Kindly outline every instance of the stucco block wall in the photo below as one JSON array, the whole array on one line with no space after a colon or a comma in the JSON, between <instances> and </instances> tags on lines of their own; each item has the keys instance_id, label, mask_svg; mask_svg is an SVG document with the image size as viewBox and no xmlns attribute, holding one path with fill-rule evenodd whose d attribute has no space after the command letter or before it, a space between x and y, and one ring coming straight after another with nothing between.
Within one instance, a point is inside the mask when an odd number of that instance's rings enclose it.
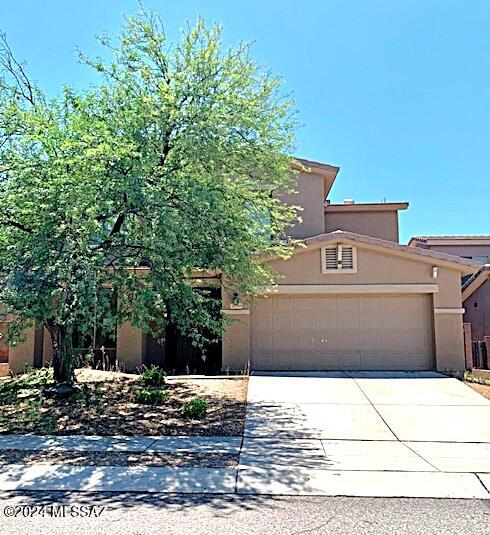
<instances>
[{"instance_id":1,"label":"stucco block wall","mask_svg":"<svg viewBox=\"0 0 490 535\"><path fill-rule=\"evenodd\" d=\"M337 212L334 207L330 208L327 206L325 209L325 233L340 230L347 231L395 242L399 242L398 212Z\"/></svg>"},{"instance_id":2,"label":"stucco block wall","mask_svg":"<svg viewBox=\"0 0 490 535\"><path fill-rule=\"evenodd\" d=\"M464 303L465 312L464 319L465 323L471 323L472 336L473 340L483 340L485 336L490 336L490 278L479 287Z\"/></svg>"},{"instance_id":3,"label":"stucco block wall","mask_svg":"<svg viewBox=\"0 0 490 535\"><path fill-rule=\"evenodd\" d=\"M34 326L25 330L24 333L25 341L14 345L11 345L9 349L9 369L15 373L20 373L25 370L26 366L32 366L33 364L35 337L35 331Z\"/></svg>"},{"instance_id":4,"label":"stucco block wall","mask_svg":"<svg viewBox=\"0 0 490 535\"><path fill-rule=\"evenodd\" d=\"M302 218L302 223L297 223L292 227L287 230L288 235L294 238L305 238L319 235L324 233L324 216L325 184L324 179L321 175L301 173L298 176L295 194L281 195L281 200L286 203L297 206L301 206L304 209L297 214Z\"/></svg>"}]
</instances>

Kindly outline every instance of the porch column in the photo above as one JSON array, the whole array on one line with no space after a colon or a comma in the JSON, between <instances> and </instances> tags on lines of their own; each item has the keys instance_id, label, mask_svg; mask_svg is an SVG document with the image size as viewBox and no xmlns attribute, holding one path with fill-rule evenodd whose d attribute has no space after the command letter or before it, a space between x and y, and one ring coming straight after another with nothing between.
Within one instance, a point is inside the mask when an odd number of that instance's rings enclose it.
<instances>
[{"instance_id":1,"label":"porch column","mask_svg":"<svg viewBox=\"0 0 490 535\"><path fill-rule=\"evenodd\" d=\"M119 366L124 370L129 371L133 371L142 364L143 350L143 344L144 338L142 330L132 326L130 322L126 322L117 327L116 354Z\"/></svg>"},{"instance_id":2,"label":"porch column","mask_svg":"<svg viewBox=\"0 0 490 535\"><path fill-rule=\"evenodd\" d=\"M222 372L237 372L248 373L250 366L250 310L246 309L234 310L224 308L223 312L230 321L224 333L222 343Z\"/></svg>"}]
</instances>

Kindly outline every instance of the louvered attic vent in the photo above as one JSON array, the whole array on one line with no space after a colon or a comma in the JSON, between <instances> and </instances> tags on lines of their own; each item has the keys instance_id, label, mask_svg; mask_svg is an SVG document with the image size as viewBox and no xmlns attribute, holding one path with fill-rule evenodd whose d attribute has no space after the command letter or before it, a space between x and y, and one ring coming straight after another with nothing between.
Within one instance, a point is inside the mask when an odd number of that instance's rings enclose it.
<instances>
[{"instance_id":1,"label":"louvered attic vent","mask_svg":"<svg viewBox=\"0 0 490 535\"><path fill-rule=\"evenodd\" d=\"M335 244L337 245L327 246L322 249L322 273L357 273L357 261L356 248L352 246L343 244Z\"/></svg>"}]
</instances>

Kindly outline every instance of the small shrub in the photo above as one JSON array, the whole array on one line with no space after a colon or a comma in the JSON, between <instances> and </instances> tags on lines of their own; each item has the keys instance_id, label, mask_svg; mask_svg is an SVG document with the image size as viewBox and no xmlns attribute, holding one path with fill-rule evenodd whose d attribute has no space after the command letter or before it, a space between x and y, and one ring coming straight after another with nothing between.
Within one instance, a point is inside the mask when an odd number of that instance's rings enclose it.
<instances>
[{"instance_id":1,"label":"small shrub","mask_svg":"<svg viewBox=\"0 0 490 535\"><path fill-rule=\"evenodd\" d=\"M138 402L144 404L159 405L164 403L167 399L169 394L168 390L162 389L149 389L145 388L138 392L137 399Z\"/></svg>"},{"instance_id":2,"label":"small shrub","mask_svg":"<svg viewBox=\"0 0 490 535\"><path fill-rule=\"evenodd\" d=\"M150 368L146 368L140 375L140 381L145 385L150 386L161 386L165 384L166 380L166 372L160 368L154 365L153 364Z\"/></svg>"},{"instance_id":3,"label":"small shrub","mask_svg":"<svg viewBox=\"0 0 490 535\"><path fill-rule=\"evenodd\" d=\"M474 373L469 371L465 371L464 374L464 379L465 381L484 385L489 386L490 386L490 378L488 378L484 376L478 375L478 373Z\"/></svg>"},{"instance_id":4,"label":"small shrub","mask_svg":"<svg viewBox=\"0 0 490 535\"><path fill-rule=\"evenodd\" d=\"M33 391L40 388L43 388L53 381L53 370L47 368L35 369L27 366L25 374L16 375L0 384L0 404L3 402L11 402L15 400L19 392L24 391Z\"/></svg>"},{"instance_id":5,"label":"small shrub","mask_svg":"<svg viewBox=\"0 0 490 535\"><path fill-rule=\"evenodd\" d=\"M205 416L205 415L209 409L209 404L203 398L197 397L186 403L184 407L182 412L185 417L200 419Z\"/></svg>"}]
</instances>

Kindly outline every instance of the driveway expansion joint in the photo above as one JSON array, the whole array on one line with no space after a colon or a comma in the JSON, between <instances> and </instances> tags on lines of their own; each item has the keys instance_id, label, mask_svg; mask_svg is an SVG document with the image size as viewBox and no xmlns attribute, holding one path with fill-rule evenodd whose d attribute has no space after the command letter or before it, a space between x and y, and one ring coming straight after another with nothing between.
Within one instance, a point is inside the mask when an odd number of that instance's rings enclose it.
<instances>
[{"instance_id":1,"label":"driveway expansion joint","mask_svg":"<svg viewBox=\"0 0 490 535\"><path fill-rule=\"evenodd\" d=\"M483 487L487 492L489 495L490 497L490 488L487 487L484 482L481 478L479 473L476 473L474 474Z\"/></svg>"}]
</instances>

